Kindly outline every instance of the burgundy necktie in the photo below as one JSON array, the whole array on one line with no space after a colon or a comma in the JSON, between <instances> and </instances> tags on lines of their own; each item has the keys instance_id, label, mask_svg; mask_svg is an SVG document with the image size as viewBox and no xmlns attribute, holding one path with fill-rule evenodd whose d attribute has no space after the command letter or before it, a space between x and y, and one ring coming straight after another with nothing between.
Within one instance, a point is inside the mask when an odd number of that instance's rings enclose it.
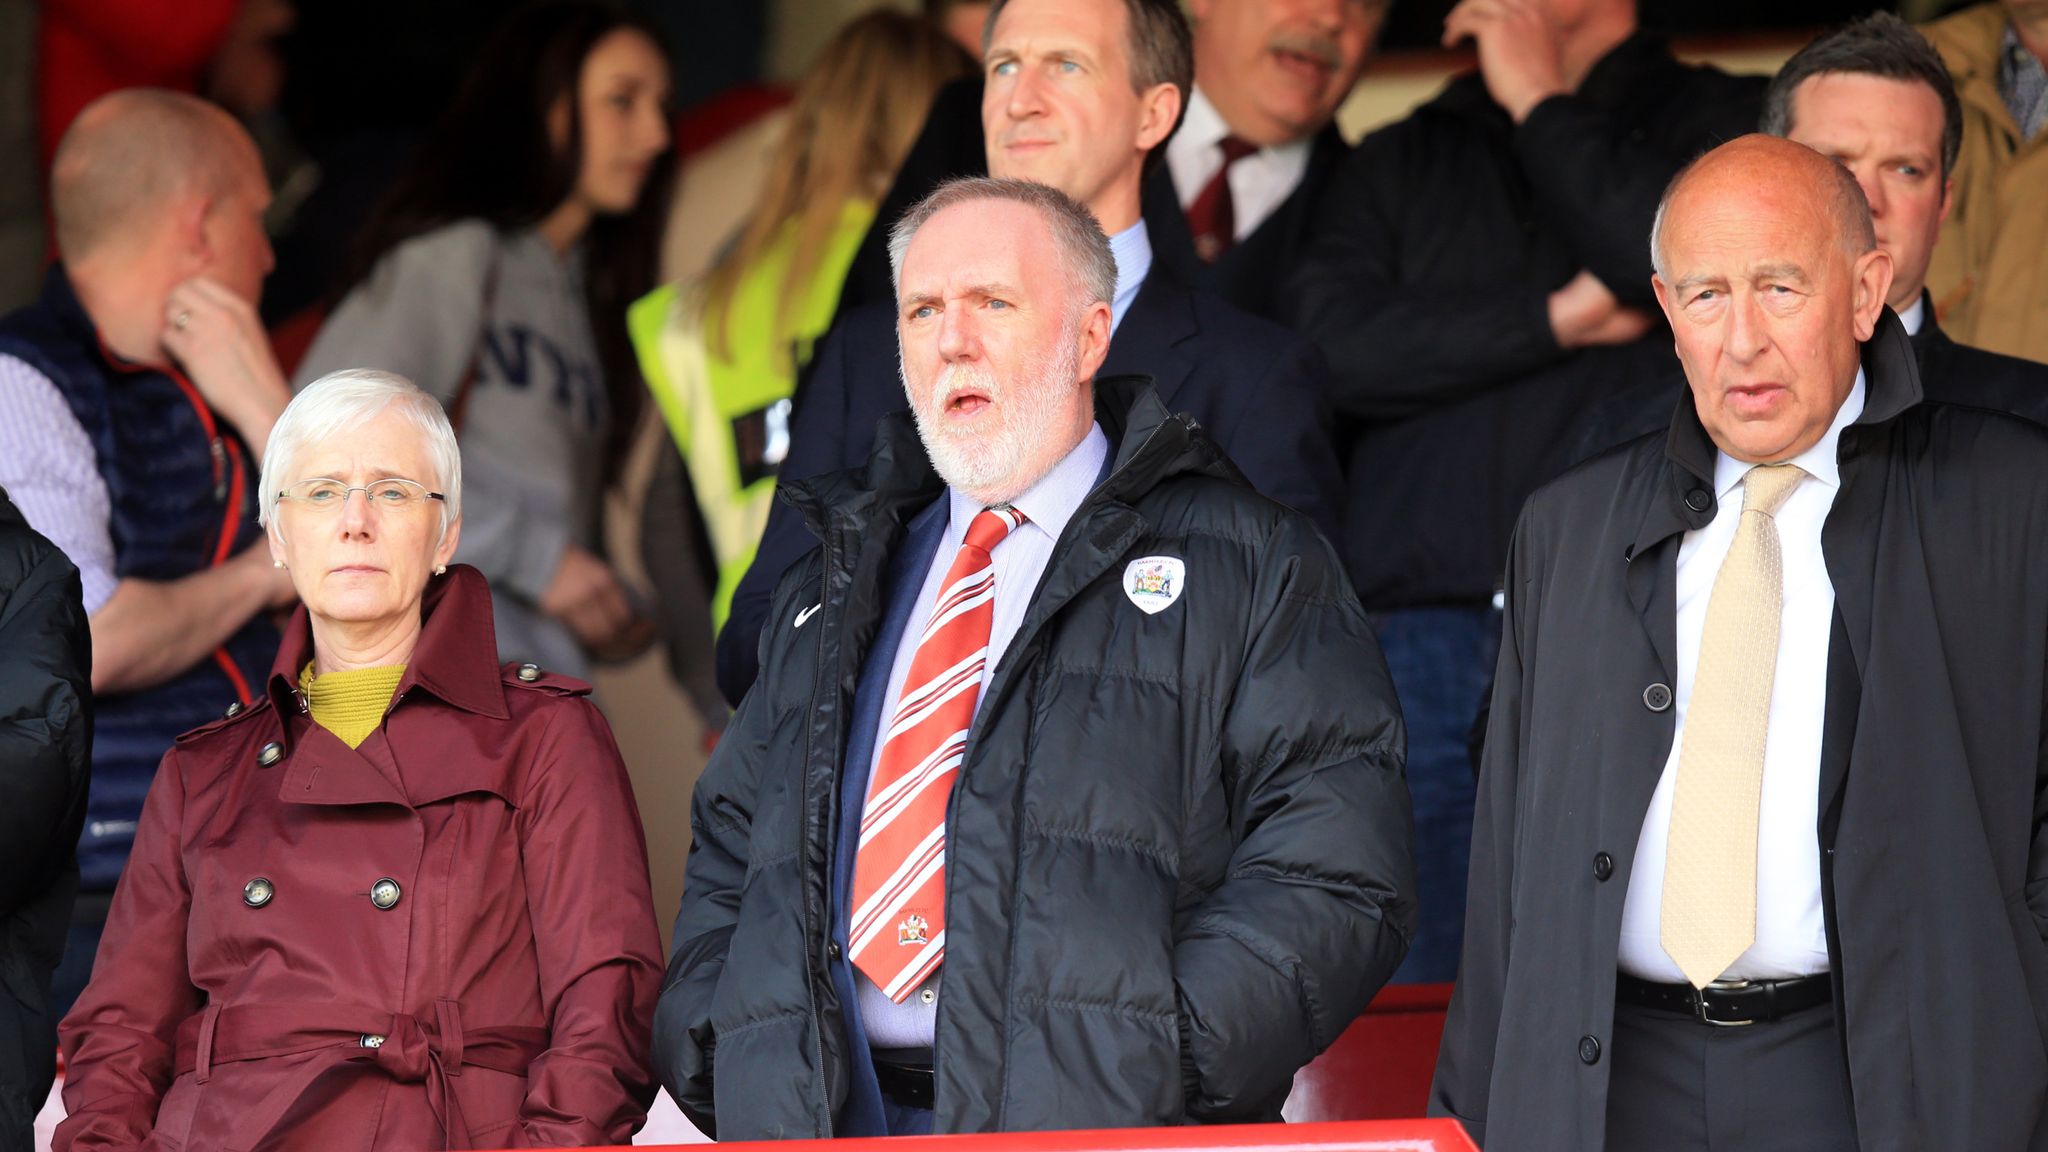
<instances>
[{"instance_id":1,"label":"burgundy necktie","mask_svg":"<svg viewBox=\"0 0 2048 1152\"><path fill-rule=\"evenodd\" d=\"M1228 179L1231 168L1238 161L1258 151L1257 147L1234 136L1227 135L1217 144L1223 155L1222 165L1186 211L1196 252L1203 261L1213 263L1233 245L1235 231L1234 206Z\"/></svg>"}]
</instances>

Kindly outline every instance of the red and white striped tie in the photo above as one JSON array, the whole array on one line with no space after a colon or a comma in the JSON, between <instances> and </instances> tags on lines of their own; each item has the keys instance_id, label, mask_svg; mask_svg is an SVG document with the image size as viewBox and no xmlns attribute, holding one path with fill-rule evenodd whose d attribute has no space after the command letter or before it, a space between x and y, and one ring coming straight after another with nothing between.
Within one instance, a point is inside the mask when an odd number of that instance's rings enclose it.
<instances>
[{"instance_id":1,"label":"red and white striped tie","mask_svg":"<svg viewBox=\"0 0 2048 1152\"><path fill-rule=\"evenodd\" d=\"M1021 512L1006 507L981 511L971 523L915 650L899 703L882 736L882 749L870 782L855 861L850 942L854 965L894 1002L901 1003L936 970L943 958L945 927L944 890L945 824L952 783L964 756L986 662L994 614L995 581L991 550L1026 519Z\"/></svg>"}]
</instances>

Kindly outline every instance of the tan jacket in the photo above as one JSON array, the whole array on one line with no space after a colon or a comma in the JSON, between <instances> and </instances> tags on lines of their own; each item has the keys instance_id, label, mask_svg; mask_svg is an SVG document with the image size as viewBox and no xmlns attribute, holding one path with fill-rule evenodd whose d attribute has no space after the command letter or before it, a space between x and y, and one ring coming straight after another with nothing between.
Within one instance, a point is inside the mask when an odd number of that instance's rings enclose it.
<instances>
[{"instance_id":1,"label":"tan jacket","mask_svg":"<svg viewBox=\"0 0 2048 1152\"><path fill-rule=\"evenodd\" d=\"M1963 109L1964 135L1956 168L1954 204L1935 251L1927 278L1940 322L1956 341L1997 352L2048 362L2048 131L2024 141L1999 92L1999 48L2008 20L1999 3L1979 4L1925 26L1924 33L1942 54L1954 78Z\"/></svg>"}]
</instances>

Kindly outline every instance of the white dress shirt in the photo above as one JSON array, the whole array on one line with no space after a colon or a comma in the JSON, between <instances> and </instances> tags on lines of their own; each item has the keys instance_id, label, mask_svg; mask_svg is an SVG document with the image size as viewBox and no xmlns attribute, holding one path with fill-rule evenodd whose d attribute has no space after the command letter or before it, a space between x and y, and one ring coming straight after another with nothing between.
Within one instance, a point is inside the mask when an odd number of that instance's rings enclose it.
<instances>
[{"instance_id":1,"label":"white dress shirt","mask_svg":"<svg viewBox=\"0 0 2048 1152\"><path fill-rule=\"evenodd\" d=\"M1108 456L1109 444L1098 424L1048 474L1011 504L1028 518L990 552L996 579L990 641L976 700L977 713L994 672L1018 630L1060 534L1093 487ZM949 519L896 651L880 714L883 726L895 711L916 652L916 638L921 634L971 522L984 508L949 487ZM933 1043L937 996L927 1003L921 992L937 989L938 974L900 1005L893 1002L856 967L854 973L858 1006L870 1045L879 1048L925 1048ZM883 730L878 730L868 770L871 783L881 758Z\"/></svg>"},{"instance_id":2,"label":"white dress shirt","mask_svg":"<svg viewBox=\"0 0 2048 1152\"><path fill-rule=\"evenodd\" d=\"M85 612L96 613L112 596L117 586L109 493L97 467L97 452L55 383L18 357L0 355L0 484L31 527L44 536L68 558L80 572Z\"/></svg>"},{"instance_id":3,"label":"white dress shirt","mask_svg":"<svg viewBox=\"0 0 2048 1152\"><path fill-rule=\"evenodd\" d=\"M1233 209L1233 239L1242 240L1273 214L1298 186L1306 172L1313 145L1312 137L1265 148L1244 157L1230 168L1228 179ZM1167 145L1167 161L1183 211L1188 209L1224 163L1220 143L1230 132L1229 127L1197 83L1182 123Z\"/></svg>"},{"instance_id":4,"label":"white dress shirt","mask_svg":"<svg viewBox=\"0 0 2048 1152\"><path fill-rule=\"evenodd\" d=\"M1820 533L1840 485L1837 449L1840 433L1864 410L1865 382L1861 372L1822 440L1789 462L1808 473L1775 515L1783 562L1783 602L1778 653L1770 700L1758 828L1756 931L1752 946L1723 973L1727 979L1776 979L1809 975L1829 970L1821 896L1818 829L1820 764L1826 700L1826 677L1835 595L1824 561ZM1660 918L1668 833L1680 751L1712 586L1732 544L1741 514L1741 479L1752 466L1718 453L1714 483L1719 503L1715 517L1705 528L1685 533L1677 559L1675 726L1670 752L1643 823L1624 905L1618 960L1621 971L1656 983L1684 983L1686 978L1660 945Z\"/></svg>"},{"instance_id":5,"label":"white dress shirt","mask_svg":"<svg viewBox=\"0 0 2048 1152\"><path fill-rule=\"evenodd\" d=\"M1924 321L1924 316L1926 305L1926 296L1917 296L1913 304L1907 309L1899 314L1903 327L1909 336L1917 335Z\"/></svg>"}]
</instances>

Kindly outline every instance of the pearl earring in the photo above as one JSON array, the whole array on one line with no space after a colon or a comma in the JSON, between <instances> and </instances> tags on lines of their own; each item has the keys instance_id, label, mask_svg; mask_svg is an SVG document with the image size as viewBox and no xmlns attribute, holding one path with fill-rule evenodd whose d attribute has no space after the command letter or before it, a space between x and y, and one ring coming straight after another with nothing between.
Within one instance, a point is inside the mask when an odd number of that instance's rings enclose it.
<instances>
[{"instance_id":1,"label":"pearl earring","mask_svg":"<svg viewBox=\"0 0 2048 1152\"><path fill-rule=\"evenodd\" d=\"M280 560L275 560L274 558L273 563L274 568L283 569L287 566Z\"/></svg>"},{"instance_id":2,"label":"pearl earring","mask_svg":"<svg viewBox=\"0 0 2048 1152\"><path fill-rule=\"evenodd\" d=\"M447 571L446 564L442 565L437 565L434 569L434 575L445 575Z\"/></svg>"}]
</instances>

